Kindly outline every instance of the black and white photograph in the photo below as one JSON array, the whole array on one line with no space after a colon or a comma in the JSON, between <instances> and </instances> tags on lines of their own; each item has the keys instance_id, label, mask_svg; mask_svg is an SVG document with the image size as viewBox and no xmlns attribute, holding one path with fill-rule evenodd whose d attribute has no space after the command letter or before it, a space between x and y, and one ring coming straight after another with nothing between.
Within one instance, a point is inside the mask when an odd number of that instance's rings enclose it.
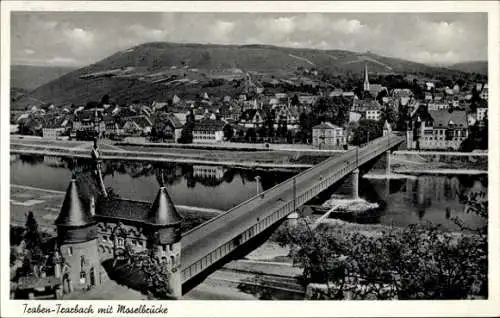
<instances>
[{"instance_id":1,"label":"black and white photograph","mask_svg":"<svg viewBox=\"0 0 500 318\"><path fill-rule=\"evenodd\" d=\"M318 3L318 10L298 2L275 2L273 8L256 11L251 2L222 3L176 10L171 3L151 2L152 6L121 2L104 2L102 11L94 4L41 1L31 10L9 1L2 27L2 89L2 294L2 301L18 304L18 314L87 314L91 315L164 314L180 300L184 307L175 307L175 314L181 316L191 300L211 301L216 300L243 300L240 314L258 304L317 304L348 304L353 301L461 300L491 313L498 289L498 214L491 201L498 201L498 123L498 93L489 90L498 88L498 36L491 27L498 26L498 2L469 3L467 9L431 10L408 4L413 10L394 12L389 3L371 12L355 1L350 11L335 11L335 1ZM373 302L352 302L352 312ZM223 315L212 307L210 314Z\"/></svg>"}]
</instances>

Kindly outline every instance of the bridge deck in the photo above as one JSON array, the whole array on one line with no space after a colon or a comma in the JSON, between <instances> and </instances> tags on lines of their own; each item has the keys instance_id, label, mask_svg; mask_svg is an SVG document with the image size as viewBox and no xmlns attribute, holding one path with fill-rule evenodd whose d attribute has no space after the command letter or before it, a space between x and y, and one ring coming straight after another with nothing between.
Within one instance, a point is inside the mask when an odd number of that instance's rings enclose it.
<instances>
[{"instance_id":1,"label":"bridge deck","mask_svg":"<svg viewBox=\"0 0 500 318\"><path fill-rule=\"evenodd\" d=\"M199 274L242 244L249 240L286 216L318 194L337 182L355 169L402 142L404 138L393 134L388 136L375 139L362 148L350 150L337 157L332 157L305 171L248 200L184 234L182 240L181 265L182 269L182 281L185 282Z\"/></svg>"}]
</instances>

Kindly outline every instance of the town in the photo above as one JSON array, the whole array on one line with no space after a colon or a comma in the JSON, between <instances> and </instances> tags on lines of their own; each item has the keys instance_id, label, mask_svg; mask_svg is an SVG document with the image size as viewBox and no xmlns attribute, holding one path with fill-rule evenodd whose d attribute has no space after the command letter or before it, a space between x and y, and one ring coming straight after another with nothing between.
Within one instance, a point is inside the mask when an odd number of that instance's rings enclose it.
<instances>
[{"instance_id":1,"label":"town","mask_svg":"<svg viewBox=\"0 0 500 318\"><path fill-rule=\"evenodd\" d=\"M486 14L400 13L195 13L111 12L13 13L9 152L10 183L8 192L10 241L10 300L25 299L25 313L149 313L174 313L176 302L156 304L160 300L491 300L488 205L490 124L496 120L488 85L497 86L488 72ZM33 301L95 300L153 301L146 304L61 305L59 310Z\"/></svg>"},{"instance_id":2,"label":"town","mask_svg":"<svg viewBox=\"0 0 500 318\"><path fill-rule=\"evenodd\" d=\"M316 149L347 149L348 145L358 145L381 136L384 124L390 125L391 129L406 134L406 149L427 150L464 151L487 149L488 113L488 82L476 82L469 78L444 81L411 75L387 75L371 74L366 64L362 82L333 84L318 79L318 70L299 67L294 77L287 79L272 79L249 73L241 74L241 70L230 70L240 75L241 89L234 95L211 96L201 90L192 100L176 94L165 100L148 103L135 102L118 106L109 95L102 96L99 102L89 101L79 105L55 105L51 103L35 106L28 106L25 111L11 111L11 134L40 136L45 139L93 140L96 136L114 142L142 143L221 144L239 143L258 144L304 144Z\"/></svg>"}]
</instances>

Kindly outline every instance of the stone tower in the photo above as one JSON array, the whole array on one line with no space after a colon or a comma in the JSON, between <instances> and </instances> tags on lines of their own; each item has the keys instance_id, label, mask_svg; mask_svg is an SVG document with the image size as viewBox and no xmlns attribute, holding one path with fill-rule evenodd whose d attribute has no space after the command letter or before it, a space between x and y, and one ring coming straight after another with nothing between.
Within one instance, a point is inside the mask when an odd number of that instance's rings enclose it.
<instances>
[{"instance_id":1,"label":"stone tower","mask_svg":"<svg viewBox=\"0 0 500 318\"><path fill-rule=\"evenodd\" d=\"M385 136L389 135L392 131L392 129L390 125L386 119L384 124L383 131L383 136Z\"/></svg>"},{"instance_id":2,"label":"stone tower","mask_svg":"<svg viewBox=\"0 0 500 318\"><path fill-rule=\"evenodd\" d=\"M59 214L55 222L58 234L58 243L60 254L65 264L66 269L60 273L64 290L67 293L77 289L85 289L91 286L100 284L100 261L99 263L96 223L90 211L90 206L81 196L75 179L73 176L69 185Z\"/></svg>"},{"instance_id":3,"label":"stone tower","mask_svg":"<svg viewBox=\"0 0 500 318\"><path fill-rule=\"evenodd\" d=\"M176 209L166 189L163 185L159 190L148 216L149 221L155 234L153 241L153 250L154 256L164 263L168 270L169 274L168 283L171 289L171 297L178 298L182 296L181 261L181 224L183 219L176 210Z\"/></svg>"},{"instance_id":4,"label":"stone tower","mask_svg":"<svg viewBox=\"0 0 500 318\"><path fill-rule=\"evenodd\" d=\"M364 79L364 91L368 91L370 90L370 86L368 72L367 64L365 64Z\"/></svg>"}]
</instances>

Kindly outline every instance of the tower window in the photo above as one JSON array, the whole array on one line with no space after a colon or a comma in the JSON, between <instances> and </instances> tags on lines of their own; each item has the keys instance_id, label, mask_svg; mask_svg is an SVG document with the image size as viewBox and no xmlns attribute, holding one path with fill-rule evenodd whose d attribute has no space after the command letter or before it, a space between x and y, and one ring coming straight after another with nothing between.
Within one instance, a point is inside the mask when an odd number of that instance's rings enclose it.
<instances>
[{"instance_id":1,"label":"tower window","mask_svg":"<svg viewBox=\"0 0 500 318\"><path fill-rule=\"evenodd\" d=\"M85 284L86 278L86 273L83 271L81 271L80 274L80 284Z\"/></svg>"},{"instance_id":2,"label":"tower window","mask_svg":"<svg viewBox=\"0 0 500 318\"><path fill-rule=\"evenodd\" d=\"M68 247L68 255L71 256L72 256L73 252L73 248L72 247Z\"/></svg>"}]
</instances>

